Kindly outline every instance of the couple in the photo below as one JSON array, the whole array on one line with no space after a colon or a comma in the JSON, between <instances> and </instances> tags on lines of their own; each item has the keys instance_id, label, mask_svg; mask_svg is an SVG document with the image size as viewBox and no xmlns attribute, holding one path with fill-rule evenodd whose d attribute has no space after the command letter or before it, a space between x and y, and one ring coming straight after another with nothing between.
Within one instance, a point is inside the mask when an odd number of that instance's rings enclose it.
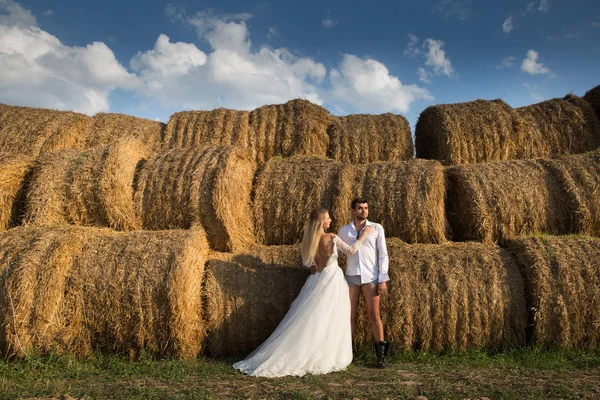
<instances>
[{"instance_id":1,"label":"couple","mask_svg":"<svg viewBox=\"0 0 600 400\"><path fill-rule=\"evenodd\" d=\"M322 374L346 368L352 361L352 336L356 328L356 315L360 292L365 296L369 317L371 321L379 367L385 367L385 357L388 351L388 344L384 339L383 328L379 312L379 295L387 292L388 268L388 259L383 227L368 221L368 201L359 197L351 202L354 222L340 229L339 236L327 232L331 222L328 211L323 209L313 211L305 227L301 249L303 265L311 269L311 274L285 316L270 337L244 360L234 364L234 368L252 376L275 377L290 375L302 376L307 373ZM340 250L348 254L346 279L338 264L338 257Z\"/></svg>"}]
</instances>

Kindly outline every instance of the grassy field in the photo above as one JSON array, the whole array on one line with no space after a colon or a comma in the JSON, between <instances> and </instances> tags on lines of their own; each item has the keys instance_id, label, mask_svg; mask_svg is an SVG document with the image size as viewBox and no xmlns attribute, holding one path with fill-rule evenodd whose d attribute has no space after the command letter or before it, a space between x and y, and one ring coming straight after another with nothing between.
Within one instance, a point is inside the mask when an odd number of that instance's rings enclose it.
<instances>
[{"instance_id":1,"label":"grassy field","mask_svg":"<svg viewBox=\"0 0 600 400\"><path fill-rule=\"evenodd\" d=\"M390 360L389 369L379 370L373 367L374 358L369 354L361 354L346 371L321 376L289 377L274 379L251 378L231 369L232 359L199 359L195 361L182 361L142 359L134 362L119 358L99 355L85 360L76 360L67 356L55 356L7 362L0 362L0 399L46 399L50 398L123 399L186 399L251 398L298 399L328 398L369 399L399 399L424 396L430 399L481 399L565 399L600 398L600 349L595 351L544 351L533 347L494 355L479 352L439 355L420 353L402 354Z\"/></svg>"}]
</instances>

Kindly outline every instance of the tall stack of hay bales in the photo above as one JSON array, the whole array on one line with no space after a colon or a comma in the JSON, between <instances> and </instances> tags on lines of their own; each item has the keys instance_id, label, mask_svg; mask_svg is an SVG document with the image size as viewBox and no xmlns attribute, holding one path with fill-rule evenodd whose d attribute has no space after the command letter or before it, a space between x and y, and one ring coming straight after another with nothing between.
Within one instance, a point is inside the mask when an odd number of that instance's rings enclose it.
<instances>
[{"instance_id":1,"label":"tall stack of hay bales","mask_svg":"<svg viewBox=\"0 0 600 400\"><path fill-rule=\"evenodd\" d=\"M19 227L0 235L0 326L0 350L4 356L21 356L60 352L68 352L84 357L95 351L123 354L135 357L144 352L157 356L193 358L200 353L205 335L202 319L201 284L208 246L202 231L176 231L120 233L105 229L74 227L59 227L47 228Z\"/></svg>"},{"instance_id":2,"label":"tall stack of hay bales","mask_svg":"<svg viewBox=\"0 0 600 400\"><path fill-rule=\"evenodd\" d=\"M361 165L352 165L317 157L295 157L288 159L272 159L256 177L254 204L256 233L260 242L270 245L292 244L301 240L303 226L311 210L323 207L330 211L333 221L330 229L334 232L351 221L351 200L358 196L367 197L371 206L370 218L382 223L388 236L398 237L410 243L437 243L445 241L446 225L444 211L444 181L443 168L437 161L415 160L393 163L380 162Z\"/></svg>"},{"instance_id":3,"label":"tall stack of hay bales","mask_svg":"<svg viewBox=\"0 0 600 400\"><path fill-rule=\"evenodd\" d=\"M439 160L446 165L517 159L544 158L590 151L600 147L600 124L591 107L585 100L573 95L568 95L562 99L558 98L524 107L514 109L499 99L491 101L479 100L463 103L439 105L429 107L422 112L416 126L416 147L417 157Z\"/></svg>"}]
</instances>

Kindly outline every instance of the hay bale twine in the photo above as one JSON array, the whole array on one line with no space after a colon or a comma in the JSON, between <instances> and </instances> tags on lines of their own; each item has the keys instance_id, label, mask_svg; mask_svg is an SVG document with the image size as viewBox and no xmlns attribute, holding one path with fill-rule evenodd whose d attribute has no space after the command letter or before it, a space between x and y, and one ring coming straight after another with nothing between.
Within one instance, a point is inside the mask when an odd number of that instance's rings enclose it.
<instances>
[{"instance_id":1,"label":"hay bale twine","mask_svg":"<svg viewBox=\"0 0 600 400\"><path fill-rule=\"evenodd\" d=\"M511 161L454 166L446 169L447 185L447 216L452 232L452 239L456 241L473 240L481 240L490 242L501 241L525 234L540 232L563 234L573 230L573 217L569 211L573 206L568 197L564 195L561 184L553 173L538 160Z\"/></svg>"},{"instance_id":2,"label":"hay bale twine","mask_svg":"<svg viewBox=\"0 0 600 400\"><path fill-rule=\"evenodd\" d=\"M351 221L351 201L354 197L363 196L370 202L370 219L382 224L386 231L386 236L396 236L408 242L441 242L445 240L444 189L443 169L438 162L421 160L392 163L374 163L362 165L353 165L316 157L295 157L288 159L272 159L257 176L255 187L255 224L258 240L262 243L272 245L292 244L301 240L303 226L311 210L321 207L328 208L333 220L330 230L335 233L344 225Z\"/></svg>"},{"instance_id":3,"label":"hay bale twine","mask_svg":"<svg viewBox=\"0 0 600 400\"><path fill-rule=\"evenodd\" d=\"M109 227L118 230L130 230L141 229L141 220L135 213L133 201L133 182L137 164L149 154L149 150L138 141L130 138L124 138L111 145L98 147L79 152L71 150L45 156L38 160L33 168L29 192L26 201L26 211L24 222L36 225L52 225L69 224L86 226Z\"/></svg>"},{"instance_id":4,"label":"hay bale twine","mask_svg":"<svg viewBox=\"0 0 600 400\"><path fill-rule=\"evenodd\" d=\"M391 342L394 351L410 351L416 349L424 351L463 351L469 349L497 350L525 345L527 318L524 283L517 266L511 258L509 252L496 246L477 243L417 244L409 245L397 239L390 239L387 243L390 264L389 273L388 294L381 297L380 309L386 338ZM358 311L357 329L354 342L359 347L372 349L373 335L362 295Z\"/></svg>"},{"instance_id":5,"label":"hay bale twine","mask_svg":"<svg viewBox=\"0 0 600 400\"><path fill-rule=\"evenodd\" d=\"M205 333L202 322L201 285L207 247L202 231L135 232L120 233L105 229L74 227L35 228L31 227L19 227L0 235L2 246L0 261L0 310L0 343L4 355L17 357L54 352L68 352L81 357L90 355L94 351L128 355L134 358L144 352L161 357L194 358L199 354Z\"/></svg>"},{"instance_id":6,"label":"hay bale twine","mask_svg":"<svg viewBox=\"0 0 600 400\"><path fill-rule=\"evenodd\" d=\"M143 222L143 228L152 230L167 229L185 229L201 227L206 231L211 248L220 251L234 251L245 248L255 242L250 209L250 200L255 164L243 149L225 146L213 146L201 149L178 149L153 156L140 168L134 196L136 210Z\"/></svg>"},{"instance_id":7,"label":"hay bale twine","mask_svg":"<svg viewBox=\"0 0 600 400\"><path fill-rule=\"evenodd\" d=\"M330 116L327 110L304 100L292 100L284 104L263 106L250 112L220 108L212 111L193 111L176 113L172 115L165 129L164 147L170 149L186 147L197 147L217 145L231 145L245 148L260 167L272 157L278 156L287 157L297 154L316 155L325 156L329 139L327 133Z\"/></svg>"},{"instance_id":8,"label":"hay bale twine","mask_svg":"<svg viewBox=\"0 0 600 400\"><path fill-rule=\"evenodd\" d=\"M564 156L556 159L542 160L543 164L553 173L562 188L563 196L569 200L568 204L572 205L568 211L574 222L570 232L594 236L600 236L600 150L574 155Z\"/></svg>"},{"instance_id":9,"label":"hay bale twine","mask_svg":"<svg viewBox=\"0 0 600 400\"><path fill-rule=\"evenodd\" d=\"M161 122L115 113L97 113L91 120L90 131L86 139L85 147L88 148L110 144L120 139L128 137L136 139L146 146L155 151L160 149L162 142L162 133L166 124Z\"/></svg>"},{"instance_id":10,"label":"hay bale twine","mask_svg":"<svg viewBox=\"0 0 600 400\"><path fill-rule=\"evenodd\" d=\"M510 242L508 247L520 264L527 282L529 321L533 341L545 347L573 348L578 347L593 349L600 345L600 320L598 314L600 307L600 239L577 236L557 237L538 236L516 239Z\"/></svg>"},{"instance_id":11,"label":"hay bale twine","mask_svg":"<svg viewBox=\"0 0 600 400\"><path fill-rule=\"evenodd\" d=\"M409 124L406 118L400 115L387 113L379 115L358 114L339 117L331 117L331 122L328 128L329 146L327 153L328 157L339 161L353 163L369 163L377 161L390 161L394 162L408 160L413 157L413 143Z\"/></svg>"},{"instance_id":12,"label":"hay bale twine","mask_svg":"<svg viewBox=\"0 0 600 400\"><path fill-rule=\"evenodd\" d=\"M274 330L287 312L291 304L299 293L309 273L302 265L299 248L295 246L256 246L244 252L238 253L214 253L210 255L206 267L203 294L204 316L207 332L207 353L211 356L219 357L232 355L245 356L258 347Z\"/></svg>"},{"instance_id":13,"label":"hay bale twine","mask_svg":"<svg viewBox=\"0 0 600 400\"><path fill-rule=\"evenodd\" d=\"M20 220L24 211L24 189L33 165L33 157L22 155L13 155L6 153L0 153L0 232L20 224Z\"/></svg>"},{"instance_id":14,"label":"hay bale twine","mask_svg":"<svg viewBox=\"0 0 600 400\"><path fill-rule=\"evenodd\" d=\"M522 119L516 111L501 99L491 100L481 100L452 104L444 104L427 107L420 115L415 128L415 137L416 153L418 158L435 159L446 165L451 165L518 158L534 144L530 142L531 138L526 135L526 128Z\"/></svg>"},{"instance_id":15,"label":"hay bale twine","mask_svg":"<svg viewBox=\"0 0 600 400\"><path fill-rule=\"evenodd\" d=\"M535 141L535 147L523 157L518 158L553 157L568 154L576 154L594 150L600 146L600 123L592 108L584 99L574 95L569 94L563 98L557 98L516 109L517 113L525 120L530 137Z\"/></svg>"},{"instance_id":16,"label":"hay bale twine","mask_svg":"<svg viewBox=\"0 0 600 400\"><path fill-rule=\"evenodd\" d=\"M83 149L91 120L88 116L72 112L28 107L12 106L0 104L0 149L5 152L35 156L42 154L54 152L64 149Z\"/></svg>"},{"instance_id":17,"label":"hay bale twine","mask_svg":"<svg viewBox=\"0 0 600 400\"><path fill-rule=\"evenodd\" d=\"M594 111L598 119L600 120L600 84L592 89L589 90L584 96L584 100L585 100L590 104Z\"/></svg>"}]
</instances>

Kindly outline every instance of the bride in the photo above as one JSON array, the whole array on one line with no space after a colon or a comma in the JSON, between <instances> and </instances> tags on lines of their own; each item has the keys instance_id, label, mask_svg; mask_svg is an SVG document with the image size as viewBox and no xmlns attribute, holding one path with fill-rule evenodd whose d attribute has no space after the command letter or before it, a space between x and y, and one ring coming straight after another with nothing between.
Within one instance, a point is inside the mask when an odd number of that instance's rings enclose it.
<instances>
[{"instance_id":1,"label":"bride","mask_svg":"<svg viewBox=\"0 0 600 400\"><path fill-rule=\"evenodd\" d=\"M327 233L331 220L327 210L320 209L311 212L309 220L305 225L301 251L303 265L308 268L316 264L317 273L309 276L301 291L290 307L288 312L270 337L244 360L234 364L233 367L249 375L267 377L277 377L289 375L302 376L307 373L322 374L343 369L352 362L349 289L338 263L339 250L353 255L373 230L371 226L366 227L355 244L351 247L333 233Z\"/></svg>"}]
</instances>

